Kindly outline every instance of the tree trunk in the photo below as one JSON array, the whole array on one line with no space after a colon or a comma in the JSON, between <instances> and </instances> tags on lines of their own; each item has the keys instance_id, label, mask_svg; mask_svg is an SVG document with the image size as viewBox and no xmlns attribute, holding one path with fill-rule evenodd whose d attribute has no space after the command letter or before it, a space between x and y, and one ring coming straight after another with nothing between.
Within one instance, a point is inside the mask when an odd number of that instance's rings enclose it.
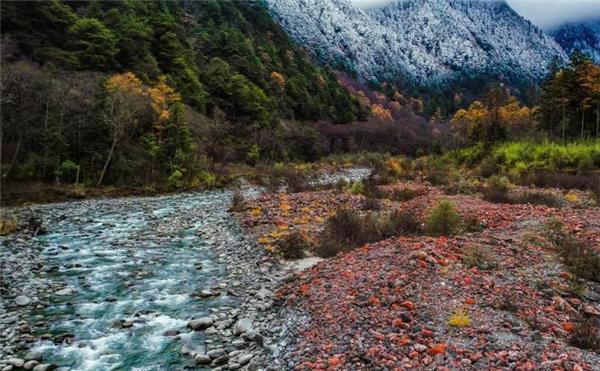
<instances>
[{"instance_id":1,"label":"tree trunk","mask_svg":"<svg viewBox=\"0 0 600 371\"><path fill-rule=\"evenodd\" d=\"M565 107L563 103L562 110L562 140L564 143L565 139L565 123L566 119L565 114Z\"/></svg>"},{"instance_id":2,"label":"tree trunk","mask_svg":"<svg viewBox=\"0 0 600 371\"><path fill-rule=\"evenodd\" d=\"M581 131L581 139L585 138L584 137L584 133L585 119L585 110L583 110L582 113Z\"/></svg>"},{"instance_id":3,"label":"tree trunk","mask_svg":"<svg viewBox=\"0 0 600 371\"><path fill-rule=\"evenodd\" d=\"M104 165L101 173L96 186L100 186L103 180L106 171L113 154L117 141L117 137L115 134L113 137L113 141L107 158Z\"/></svg>"},{"instance_id":4,"label":"tree trunk","mask_svg":"<svg viewBox=\"0 0 600 371\"><path fill-rule=\"evenodd\" d=\"M18 157L22 143L23 139L23 134L22 131L19 135L19 139L17 145L17 146L11 160L8 170L6 175L8 175L10 173L14 166Z\"/></svg>"},{"instance_id":5,"label":"tree trunk","mask_svg":"<svg viewBox=\"0 0 600 371\"><path fill-rule=\"evenodd\" d=\"M600 132L600 102L598 102L598 103L596 106L596 139L598 139L598 135Z\"/></svg>"}]
</instances>

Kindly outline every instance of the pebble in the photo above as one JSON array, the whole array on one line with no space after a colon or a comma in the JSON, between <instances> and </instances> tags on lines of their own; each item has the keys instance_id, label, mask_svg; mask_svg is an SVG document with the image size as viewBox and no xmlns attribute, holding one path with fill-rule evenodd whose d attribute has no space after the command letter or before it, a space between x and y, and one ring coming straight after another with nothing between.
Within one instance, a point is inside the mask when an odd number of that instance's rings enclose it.
<instances>
[{"instance_id":1,"label":"pebble","mask_svg":"<svg viewBox=\"0 0 600 371\"><path fill-rule=\"evenodd\" d=\"M15 304L19 306L26 306L30 304L31 303L31 299L29 297L22 295L15 297Z\"/></svg>"}]
</instances>

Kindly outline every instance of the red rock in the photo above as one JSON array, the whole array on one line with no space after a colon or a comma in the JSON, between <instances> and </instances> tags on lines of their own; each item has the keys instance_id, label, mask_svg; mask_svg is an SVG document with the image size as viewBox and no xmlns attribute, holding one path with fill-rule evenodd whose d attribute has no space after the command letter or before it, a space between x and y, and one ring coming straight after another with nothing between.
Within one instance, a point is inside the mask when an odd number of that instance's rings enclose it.
<instances>
[{"instance_id":1,"label":"red rock","mask_svg":"<svg viewBox=\"0 0 600 371\"><path fill-rule=\"evenodd\" d=\"M444 343L434 344L428 351L428 354L432 355L443 354L445 351L447 345Z\"/></svg>"},{"instance_id":2,"label":"red rock","mask_svg":"<svg viewBox=\"0 0 600 371\"><path fill-rule=\"evenodd\" d=\"M405 308L410 309L408 310L413 310L414 308L414 304L410 301L404 301L401 305Z\"/></svg>"},{"instance_id":3,"label":"red rock","mask_svg":"<svg viewBox=\"0 0 600 371\"><path fill-rule=\"evenodd\" d=\"M433 331L427 329L423 329L421 332L421 334L425 337L433 337Z\"/></svg>"},{"instance_id":4,"label":"red rock","mask_svg":"<svg viewBox=\"0 0 600 371\"><path fill-rule=\"evenodd\" d=\"M330 358L329 359L328 363L330 367L335 367L339 366L342 362L341 359L335 356L334 356Z\"/></svg>"}]
</instances>

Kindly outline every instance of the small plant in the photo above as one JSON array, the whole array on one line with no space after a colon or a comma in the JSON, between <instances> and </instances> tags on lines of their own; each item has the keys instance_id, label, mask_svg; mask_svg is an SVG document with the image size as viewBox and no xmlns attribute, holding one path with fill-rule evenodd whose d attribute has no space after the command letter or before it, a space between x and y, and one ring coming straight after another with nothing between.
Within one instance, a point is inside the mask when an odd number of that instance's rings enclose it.
<instances>
[{"instance_id":1,"label":"small plant","mask_svg":"<svg viewBox=\"0 0 600 371\"><path fill-rule=\"evenodd\" d=\"M539 192L525 191L513 198L508 200L511 203L523 204L542 205L557 208L561 206L560 200L555 196L549 193L543 192Z\"/></svg>"},{"instance_id":2,"label":"small plant","mask_svg":"<svg viewBox=\"0 0 600 371\"><path fill-rule=\"evenodd\" d=\"M240 212L244 211L246 207L246 203L245 198L243 194L240 190L235 190L232 197L231 204L229 210L233 212Z\"/></svg>"},{"instance_id":3,"label":"small plant","mask_svg":"<svg viewBox=\"0 0 600 371\"><path fill-rule=\"evenodd\" d=\"M454 204L447 200L441 200L436 206L429 211L425 225L425 231L428 235L435 236L451 236L457 234L460 230L462 222L460 215L458 213Z\"/></svg>"},{"instance_id":4,"label":"small plant","mask_svg":"<svg viewBox=\"0 0 600 371\"><path fill-rule=\"evenodd\" d=\"M302 259L305 255L305 251L309 249L310 245L307 241L305 237L298 231L294 231L286 236L281 240L277 244L280 252L284 259L292 260L295 259Z\"/></svg>"},{"instance_id":5,"label":"small plant","mask_svg":"<svg viewBox=\"0 0 600 371\"><path fill-rule=\"evenodd\" d=\"M450 317L448 321L448 324L453 327L455 327L462 328L471 326L471 321L470 317L464 309L460 308L454 311Z\"/></svg>"},{"instance_id":6,"label":"small plant","mask_svg":"<svg viewBox=\"0 0 600 371\"><path fill-rule=\"evenodd\" d=\"M468 233L472 233L481 232L484 228L484 226L477 217L478 216L471 215L470 216L466 216L463 220L463 230Z\"/></svg>"},{"instance_id":7,"label":"small plant","mask_svg":"<svg viewBox=\"0 0 600 371\"><path fill-rule=\"evenodd\" d=\"M518 305L516 304L517 300L516 296L513 294L508 293L504 295L497 301L496 308L505 311L513 313L517 313L519 309Z\"/></svg>"},{"instance_id":8,"label":"small plant","mask_svg":"<svg viewBox=\"0 0 600 371\"><path fill-rule=\"evenodd\" d=\"M350 189L350 193L354 195L359 195L363 194L364 190L364 186L362 181L357 181L353 183Z\"/></svg>"},{"instance_id":9,"label":"small plant","mask_svg":"<svg viewBox=\"0 0 600 371\"><path fill-rule=\"evenodd\" d=\"M343 192L349 186L348 181L342 178L339 178L335 184L335 189L339 192Z\"/></svg>"},{"instance_id":10,"label":"small plant","mask_svg":"<svg viewBox=\"0 0 600 371\"><path fill-rule=\"evenodd\" d=\"M493 270L496 266L495 260L492 251L488 248L481 245L476 244L467 246L463 251L462 262L469 268L473 268L475 267L481 270Z\"/></svg>"},{"instance_id":11,"label":"small plant","mask_svg":"<svg viewBox=\"0 0 600 371\"><path fill-rule=\"evenodd\" d=\"M588 349L593 351L600 352L600 319L592 317L584 320L576 326L569 340L570 344L579 348L584 349Z\"/></svg>"}]
</instances>

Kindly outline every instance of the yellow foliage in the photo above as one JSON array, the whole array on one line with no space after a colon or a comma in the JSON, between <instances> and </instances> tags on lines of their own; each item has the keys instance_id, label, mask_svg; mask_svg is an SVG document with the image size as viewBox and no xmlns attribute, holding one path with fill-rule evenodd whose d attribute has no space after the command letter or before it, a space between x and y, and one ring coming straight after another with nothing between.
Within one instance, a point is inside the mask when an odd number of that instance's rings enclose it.
<instances>
[{"instance_id":1,"label":"yellow foliage","mask_svg":"<svg viewBox=\"0 0 600 371\"><path fill-rule=\"evenodd\" d=\"M283 89L286 81L283 75L275 71L274 70L271 74L271 78L276 82L280 89Z\"/></svg>"},{"instance_id":2,"label":"yellow foliage","mask_svg":"<svg viewBox=\"0 0 600 371\"><path fill-rule=\"evenodd\" d=\"M471 320L468 314L464 309L456 309L450 317L448 321L448 325L455 327L469 327L471 324Z\"/></svg>"},{"instance_id":3,"label":"yellow foliage","mask_svg":"<svg viewBox=\"0 0 600 371\"><path fill-rule=\"evenodd\" d=\"M107 88L110 92L123 91L128 93L139 94L145 94L141 80L137 78L135 74L131 72L128 72L120 74L115 74L110 77L107 83Z\"/></svg>"},{"instance_id":4,"label":"yellow foliage","mask_svg":"<svg viewBox=\"0 0 600 371\"><path fill-rule=\"evenodd\" d=\"M580 200L579 196L576 193L570 192L565 196L565 199L569 202L574 203L578 203Z\"/></svg>"},{"instance_id":5,"label":"yellow foliage","mask_svg":"<svg viewBox=\"0 0 600 371\"><path fill-rule=\"evenodd\" d=\"M169 106L174 103L181 101L181 96L171 87L167 84L165 76L160 76L157 84L154 86L148 89L148 93L151 100L151 108L158 118L159 124L168 121L169 117Z\"/></svg>"},{"instance_id":6,"label":"yellow foliage","mask_svg":"<svg viewBox=\"0 0 600 371\"><path fill-rule=\"evenodd\" d=\"M0 217L0 236L2 236L7 235L16 231L19 229L18 223L16 219L14 218L6 218L2 217L1 219Z\"/></svg>"},{"instance_id":7,"label":"yellow foliage","mask_svg":"<svg viewBox=\"0 0 600 371\"><path fill-rule=\"evenodd\" d=\"M269 236L265 235L261 236L258 240L258 242L261 244L266 244L270 242L271 240Z\"/></svg>"},{"instance_id":8,"label":"yellow foliage","mask_svg":"<svg viewBox=\"0 0 600 371\"><path fill-rule=\"evenodd\" d=\"M391 171L396 175L400 175L403 169L402 164L400 161L393 159L388 159L390 160L386 161L386 165L390 171Z\"/></svg>"},{"instance_id":9,"label":"yellow foliage","mask_svg":"<svg viewBox=\"0 0 600 371\"><path fill-rule=\"evenodd\" d=\"M259 217L262 213L262 209L259 207L255 207L250 210L250 215L254 217Z\"/></svg>"},{"instance_id":10,"label":"yellow foliage","mask_svg":"<svg viewBox=\"0 0 600 371\"><path fill-rule=\"evenodd\" d=\"M393 120L392 117L391 112L383 107L382 105L378 104L373 104L371 107L371 113L377 118L382 120L383 121L391 122Z\"/></svg>"}]
</instances>

